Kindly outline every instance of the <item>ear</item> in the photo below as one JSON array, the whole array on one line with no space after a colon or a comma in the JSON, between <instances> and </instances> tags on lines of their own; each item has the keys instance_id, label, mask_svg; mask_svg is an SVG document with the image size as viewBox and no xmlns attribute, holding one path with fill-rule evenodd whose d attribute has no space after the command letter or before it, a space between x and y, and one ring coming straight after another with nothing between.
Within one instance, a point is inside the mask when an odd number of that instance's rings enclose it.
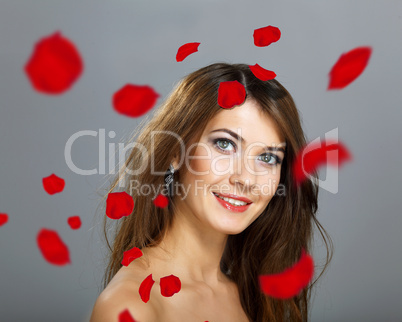
<instances>
[{"instance_id":1,"label":"ear","mask_svg":"<svg viewBox=\"0 0 402 322\"><path fill-rule=\"evenodd\" d=\"M172 163L173 167L174 167L175 171L177 170L179 166L177 165L179 165L178 158L179 160L178 156L175 156L171 163Z\"/></svg>"}]
</instances>

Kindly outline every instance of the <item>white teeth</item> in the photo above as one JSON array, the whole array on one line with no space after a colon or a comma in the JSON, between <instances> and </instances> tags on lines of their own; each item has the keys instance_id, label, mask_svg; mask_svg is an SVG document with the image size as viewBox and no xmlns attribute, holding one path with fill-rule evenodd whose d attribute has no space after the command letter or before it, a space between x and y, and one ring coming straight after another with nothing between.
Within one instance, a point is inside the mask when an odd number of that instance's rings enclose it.
<instances>
[{"instance_id":1,"label":"white teeth","mask_svg":"<svg viewBox=\"0 0 402 322\"><path fill-rule=\"evenodd\" d=\"M218 197L228 202L233 205L238 206L242 206L247 204L248 203L237 200L229 198L223 197L217 194L214 194Z\"/></svg>"}]
</instances>

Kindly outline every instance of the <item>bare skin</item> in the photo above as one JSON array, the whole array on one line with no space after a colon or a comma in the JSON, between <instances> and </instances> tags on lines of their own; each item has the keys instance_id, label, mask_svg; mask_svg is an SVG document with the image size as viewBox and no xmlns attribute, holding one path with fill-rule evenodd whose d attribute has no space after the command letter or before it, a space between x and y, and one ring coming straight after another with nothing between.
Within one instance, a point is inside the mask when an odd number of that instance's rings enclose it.
<instances>
[{"instance_id":1,"label":"bare skin","mask_svg":"<svg viewBox=\"0 0 402 322\"><path fill-rule=\"evenodd\" d=\"M163 264L161 260L155 258L149 260L149 267L144 260L137 259L130 263L127 267L123 266L114 277L107 288L120 287L117 285L124 285L125 289L129 289L132 296L136 298L136 302L139 302L139 287L142 281L150 274L155 282L151 290L150 301L142 305L152 305L155 315L155 321L172 322L182 321L237 322L250 322L242 308L236 284L231 281L222 273L221 279L212 286L204 282L180 277L181 283L181 291L170 297L161 296L159 278L172 274L176 276L181 276L168 268L173 268L167 263ZM143 249L144 256L149 257L149 253L154 253L156 249ZM135 311L135 307L129 311L136 318Z\"/></svg>"}]
</instances>

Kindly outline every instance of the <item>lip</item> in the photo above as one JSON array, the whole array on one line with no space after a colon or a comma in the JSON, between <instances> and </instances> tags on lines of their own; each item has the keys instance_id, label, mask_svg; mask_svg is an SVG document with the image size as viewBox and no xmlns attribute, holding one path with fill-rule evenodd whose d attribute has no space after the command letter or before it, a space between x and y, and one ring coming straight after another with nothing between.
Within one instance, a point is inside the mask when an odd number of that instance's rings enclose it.
<instances>
[{"instance_id":1,"label":"lip","mask_svg":"<svg viewBox=\"0 0 402 322\"><path fill-rule=\"evenodd\" d=\"M212 194L215 198L222 206L228 210L232 211L233 212L243 212L247 210L251 204L243 205L245 206L235 206L218 197L213 193L211 192Z\"/></svg>"},{"instance_id":2,"label":"lip","mask_svg":"<svg viewBox=\"0 0 402 322\"><path fill-rule=\"evenodd\" d=\"M248 203L252 203L253 202L249 199L245 197L242 197L231 194L226 194L222 193L212 192L218 194L223 197L235 199L241 201Z\"/></svg>"}]
</instances>

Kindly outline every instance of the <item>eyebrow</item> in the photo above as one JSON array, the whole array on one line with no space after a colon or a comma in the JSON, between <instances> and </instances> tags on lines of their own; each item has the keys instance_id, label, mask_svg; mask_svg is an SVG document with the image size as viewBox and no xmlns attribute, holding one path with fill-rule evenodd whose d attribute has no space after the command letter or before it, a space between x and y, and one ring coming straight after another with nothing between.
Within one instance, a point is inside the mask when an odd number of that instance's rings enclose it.
<instances>
[{"instance_id":1,"label":"eyebrow","mask_svg":"<svg viewBox=\"0 0 402 322\"><path fill-rule=\"evenodd\" d=\"M211 133L220 131L225 132L232 136L232 137L236 139L242 143L246 144L246 140L236 133L226 128L220 128L222 129L217 129L210 132ZM280 151L284 153L285 153L285 149L284 149L280 147L274 147L266 146L265 149L269 151Z\"/></svg>"}]
</instances>

